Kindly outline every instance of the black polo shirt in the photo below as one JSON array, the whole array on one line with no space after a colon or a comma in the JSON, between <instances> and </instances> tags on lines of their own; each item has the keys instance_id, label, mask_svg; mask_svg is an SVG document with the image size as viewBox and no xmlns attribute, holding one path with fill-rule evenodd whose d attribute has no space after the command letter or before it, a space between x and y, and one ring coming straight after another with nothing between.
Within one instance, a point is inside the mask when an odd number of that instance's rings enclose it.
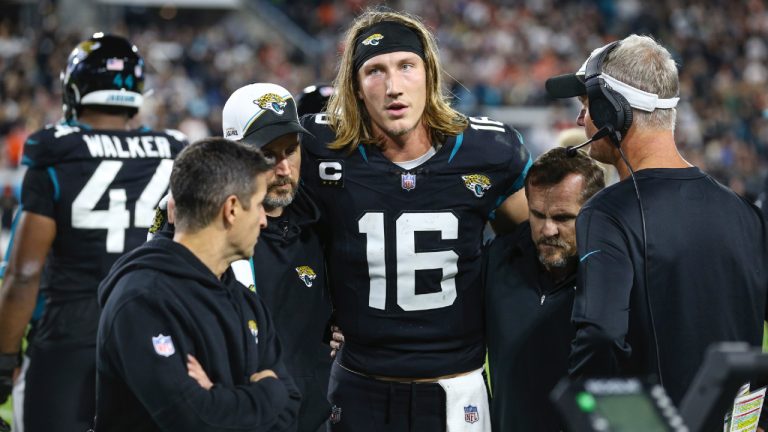
<instances>
[{"instance_id":1,"label":"black polo shirt","mask_svg":"<svg viewBox=\"0 0 768 432\"><path fill-rule=\"evenodd\" d=\"M585 204L577 218L577 240L580 262L573 318L577 332L570 361L571 375L655 375L660 367L663 384L674 403L679 404L698 370L711 343L722 341L744 341L753 346L761 346L768 293L768 254L766 222L757 208L695 167L678 169L645 169L637 172L636 177L643 204L647 243L647 262L644 257L642 223L632 180L624 180L601 191Z\"/></svg>"}]
</instances>

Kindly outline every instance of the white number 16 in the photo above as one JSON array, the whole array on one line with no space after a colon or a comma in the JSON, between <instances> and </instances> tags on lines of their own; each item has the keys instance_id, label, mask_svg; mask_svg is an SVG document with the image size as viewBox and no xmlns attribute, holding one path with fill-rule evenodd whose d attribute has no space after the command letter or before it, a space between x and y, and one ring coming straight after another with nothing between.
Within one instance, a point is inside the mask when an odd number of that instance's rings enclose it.
<instances>
[{"instance_id":1,"label":"white number 16","mask_svg":"<svg viewBox=\"0 0 768 432\"><path fill-rule=\"evenodd\" d=\"M415 237L416 232L439 231L443 240L456 240L458 235L458 219L453 213L404 213L396 219L396 270L397 304L406 311L431 310L452 305L457 297L455 281L457 270L458 255L454 250L423 252L416 252ZM369 307L384 310L386 305L386 269L385 258L386 254L384 214L380 212L370 212L363 215L358 222L359 232L365 234L367 238L366 250L370 280ZM441 292L416 294L416 270L438 269L442 270Z\"/></svg>"}]
</instances>

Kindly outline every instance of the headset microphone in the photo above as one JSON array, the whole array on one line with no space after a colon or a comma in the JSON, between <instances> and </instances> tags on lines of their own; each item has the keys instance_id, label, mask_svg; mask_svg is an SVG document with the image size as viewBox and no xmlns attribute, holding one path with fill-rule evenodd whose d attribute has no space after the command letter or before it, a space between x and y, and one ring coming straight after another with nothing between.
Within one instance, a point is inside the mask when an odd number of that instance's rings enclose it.
<instances>
[{"instance_id":1,"label":"headset microphone","mask_svg":"<svg viewBox=\"0 0 768 432\"><path fill-rule=\"evenodd\" d=\"M613 127L609 125L606 125L601 128L589 139L583 143L575 146L568 146L566 150L567 157L572 157L577 154L577 150L595 141L603 138L607 136L613 132Z\"/></svg>"}]
</instances>

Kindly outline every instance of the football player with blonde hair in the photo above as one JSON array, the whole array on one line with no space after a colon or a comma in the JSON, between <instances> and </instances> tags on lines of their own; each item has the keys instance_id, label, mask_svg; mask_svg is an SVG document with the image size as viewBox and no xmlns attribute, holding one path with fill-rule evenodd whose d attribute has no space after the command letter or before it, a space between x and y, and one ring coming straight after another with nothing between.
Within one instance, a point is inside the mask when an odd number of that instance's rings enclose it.
<instances>
[{"instance_id":1,"label":"football player with blonde hair","mask_svg":"<svg viewBox=\"0 0 768 432\"><path fill-rule=\"evenodd\" d=\"M445 95L435 39L419 19L409 14L370 9L357 18L348 29L328 112L303 118L304 126L313 134L303 136L302 180L320 208L320 226L326 240L326 257L336 321L347 337L330 371L329 400L333 406L330 419L332 431L357 431L370 428L381 431L399 431L490 430L487 394L482 374L485 351L481 281L481 247L483 229L489 219L509 227L526 220L528 211L522 186L531 159L519 133L503 123L485 117L469 118L451 108Z\"/></svg>"}]
</instances>

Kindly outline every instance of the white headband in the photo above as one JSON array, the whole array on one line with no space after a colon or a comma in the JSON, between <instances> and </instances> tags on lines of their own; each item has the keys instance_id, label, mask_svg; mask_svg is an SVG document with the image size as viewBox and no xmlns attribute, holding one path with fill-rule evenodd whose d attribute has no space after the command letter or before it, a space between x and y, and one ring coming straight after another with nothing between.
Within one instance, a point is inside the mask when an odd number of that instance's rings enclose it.
<instances>
[{"instance_id":1,"label":"white headband","mask_svg":"<svg viewBox=\"0 0 768 432\"><path fill-rule=\"evenodd\" d=\"M679 102L679 97L665 99L660 97L656 94L647 92L636 88L620 81L603 72L599 75L615 91L619 93L626 98L630 105L634 108L648 112L652 112L656 109L668 109L675 108Z\"/></svg>"}]
</instances>

